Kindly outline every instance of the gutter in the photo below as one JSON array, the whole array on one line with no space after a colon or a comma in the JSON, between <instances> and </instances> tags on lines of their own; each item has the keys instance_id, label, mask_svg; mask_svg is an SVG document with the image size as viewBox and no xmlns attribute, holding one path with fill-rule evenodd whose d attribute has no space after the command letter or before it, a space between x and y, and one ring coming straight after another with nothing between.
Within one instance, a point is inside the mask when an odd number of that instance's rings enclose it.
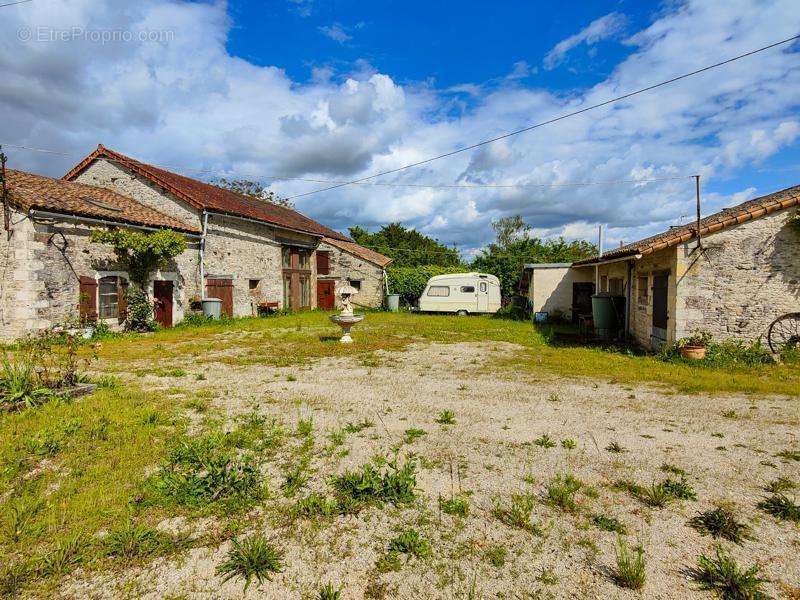
<instances>
[{"instance_id":1,"label":"gutter","mask_svg":"<svg viewBox=\"0 0 800 600\"><path fill-rule=\"evenodd\" d=\"M169 227L155 227L135 224L120 220L114 221L103 219L65 213L60 213L31 209L27 212L31 218L41 217L51 219L62 219L95 223L117 227L121 226L148 231L160 231L166 229L172 229L188 237L196 239L202 239L200 235Z\"/></svg>"},{"instance_id":2,"label":"gutter","mask_svg":"<svg viewBox=\"0 0 800 600\"><path fill-rule=\"evenodd\" d=\"M206 240L208 221L208 213L204 210L202 214L202 231L199 250L200 285L200 297L205 299L205 268L204 261Z\"/></svg>"},{"instance_id":3,"label":"gutter","mask_svg":"<svg viewBox=\"0 0 800 600\"><path fill-rule=\"evenodd\" d=\"M638 260L642 258L642 253L640 252L635 254L604 260L600 260L587 263L578 264L574 263L572 264L572 268L577 268L597 266L630 260Z\"/></svg>"}]
</instances>

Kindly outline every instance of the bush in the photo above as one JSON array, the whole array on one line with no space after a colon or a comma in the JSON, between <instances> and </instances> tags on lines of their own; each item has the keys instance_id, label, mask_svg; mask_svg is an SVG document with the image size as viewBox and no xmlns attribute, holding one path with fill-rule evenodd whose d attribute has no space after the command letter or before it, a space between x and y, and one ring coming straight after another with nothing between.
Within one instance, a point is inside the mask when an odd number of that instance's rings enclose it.
<instances>
[{"instance_id":1,"label":"bush","mask_svg":"<svg viewBox=\"0 0 800 600\"><path fill-rule=\"evenodd\" d=\"M450 266L425 265L412 267L401 267L391 266L387 268L388 285L390 293L400 295L402 301L407 305L413 305L422 294L430 278L437 275L452 273L464 272L465 268L461 266Z\"/></svg>"},{"instance_id":2,"label":"bush","mask_svg":"<svg viewBox=\"0 0 800 600\"><path fill-rule=\"evenodd\" d=\"M156 327L153 317L153 310L146 293L142 290L135 286L130 286L126 292L127 306L127 311L124 325L126 330L130 331L141 332L153 331Z\"/></svg>"}]
</instances>

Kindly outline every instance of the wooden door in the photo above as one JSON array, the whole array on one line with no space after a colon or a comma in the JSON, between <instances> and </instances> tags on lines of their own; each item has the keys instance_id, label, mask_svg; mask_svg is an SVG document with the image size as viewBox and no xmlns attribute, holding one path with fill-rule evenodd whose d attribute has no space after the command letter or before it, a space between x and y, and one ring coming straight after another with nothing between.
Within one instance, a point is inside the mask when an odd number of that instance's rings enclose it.
<instances>
[{"instance_id":1,"label":"wooden door","mask_svg":"<svg viewBox=\"0 0 800 600\"><path fill-rule=\"evenodd\" d=\"M158 280L154 282L154 319L163 327L172 327L173 323L173 282Z\"/></svg>"},{"instance_id":2,"label":"wooden door","mask_svg":"<svg viewBox=\"0 0 800 600\"><path fill-rule=\"evenodd\" d=\"M652 337L661 342L666 341L667 337L668 311L668 289L669 273L663 273L654 275L652 288L653 294L652 333Z\"/></svg>"},{"instance_id":3,"label":"wooden door","mask_svg":"<svg viewBox=\"0 0 800 600\"><path fill-rule=\"evenodd\" d=\"M206 284L206 298L217 298L222 300L221 309L221 313L229 317L233 317L233 281L230 279L218 279L208 278Z\"/></svg>"},{"instance_id":4,"label":"wooden door","mask_svg":"<svg viewBox=\"0 0 800 600\"><path fill-rule=\"evenodd\" d=\"M317 307L323 310L333 310L335 307L335 296L334 292L335 284L334 280L317 280Z\"/></svg>"}]
</instances>

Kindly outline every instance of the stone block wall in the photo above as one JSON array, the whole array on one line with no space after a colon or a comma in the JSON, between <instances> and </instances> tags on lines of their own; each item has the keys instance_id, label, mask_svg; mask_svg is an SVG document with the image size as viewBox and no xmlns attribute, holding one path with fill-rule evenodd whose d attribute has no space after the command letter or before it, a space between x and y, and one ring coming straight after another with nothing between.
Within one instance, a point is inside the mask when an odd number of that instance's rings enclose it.
<instances>
[{"instance_id":1,"label":"stone block wall","mask_svg":"<svg viewBox=\"0 0 800 600\"><path fill-rule=\"evenodd\" d=\"M800 312L800 228L796 219L797 209L781 211L726 229L702 239L703 250L697 253L694 241L680 246L677 251L678 280L677 285L678 306L677 311L676 338L684 337L697 329L709 331L717 339L753 340L766 337L769 325L776 318L788 312Z\"/></svg>"},{"instance_id":2,"label":"stone block wall","mask_svg":"<svg viewBox=\"0 0 800 600\"><path fill-rule=\"evenodd\" d=\"M353 301L355 305L371 308L380 308L383 304L385 288L383 268L330 244L322 242L317 249L329 252L330 262L330 274L323 278L336 280L336 308L341 307L337 289L349 281L361 281L361 291L354 297Z\"/></svg>"},{"instance_id":3,"label":"stone block wall","mask_svg":"<svg viewBox=\"0 0 800 600\"><path fill-rule=\"evenodd\" d=\"M33 224L21 213L12 210L11 219L13 225L9 236L6 231L0 230L0 340L9 341L22 336L30 329L35 329L42 326L37 319L35 307L39 301L35 292L33 282L33 255L31 247L33 240Z\"/></svg>"}]
</instances>

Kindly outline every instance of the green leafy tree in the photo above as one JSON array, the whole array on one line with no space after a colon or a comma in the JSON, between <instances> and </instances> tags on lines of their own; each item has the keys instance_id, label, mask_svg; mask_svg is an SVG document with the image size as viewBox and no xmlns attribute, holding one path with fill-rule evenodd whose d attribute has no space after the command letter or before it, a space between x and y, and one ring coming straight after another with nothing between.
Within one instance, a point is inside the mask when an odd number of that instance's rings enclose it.
<instances>
[{"instance_id":1,"label":"green leafy tree","mask_svg":"<svg viewBox=\"0 0 800 600\"><path fill-rule=\"evenodd\" d=\"M379 231L371 233L360 227L353 227L349 229L350 236L359 244L392 258L394 267L413 267L427 265L433 265L453 267L462 265L462 261L457 250L446 246L434 239L406 227L399 223L391 223L381 227Z\"/></svg>"},{"instance_id":2,"label":"green leafy tree","mask_svg":"<svg viewBox=\"0 0 800 600\"><path fill-rule=\"evenodd\" d=\"M264 201L290 209L294 209L294 204L289 200L279 196L258 182L250 180L220 178L215 183L216 186L258 200Z\"/></svg>"},{"instance_id":3,"label":"green leafy tree","mask_svg":"<svg viewBox=\"0 0 800 600\"><path fill-rule=\"evenodd\" d=\"M423 265L408 267L391 265L387 270L389 292L393 294L400 294L402 301L407 304L412 304L421 296L428 281L433 276L462 271L465 269L463 265L444 266L438 265Z\"/></svg>"},{"instance_id":4,"label":"green leafy tree","mask_svg":"<svg viewBox=\"0 0 800 600\"><path fill-rule=\"evenodd\" d=\"M584 240L568 241L562 238L544 240L534 237L529 237L530 228L519 215L498 220L492 223L496 233L496 241L488 246L472 263L472 270L493 274L500 280L502 297L508 298L516 294L522 273L523 264L530 263L572 262L595 255L597 251L596 246Z\"/></svg>"}]
</instances>

